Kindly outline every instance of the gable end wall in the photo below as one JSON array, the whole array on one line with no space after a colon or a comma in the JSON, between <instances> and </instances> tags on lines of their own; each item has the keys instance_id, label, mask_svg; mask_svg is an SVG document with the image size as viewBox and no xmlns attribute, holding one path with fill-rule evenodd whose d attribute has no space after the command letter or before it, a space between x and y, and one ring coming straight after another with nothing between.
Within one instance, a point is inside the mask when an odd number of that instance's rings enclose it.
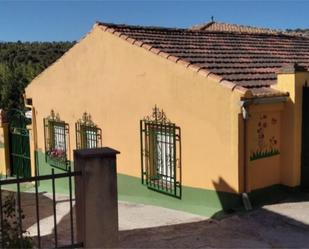
<instances>
[{"instance_id":1,"label":"gable end wall","mask_svg":"<svg viewBox=\"0 0 309 249\"><path fill-rule=\"evenodd\" d=\"M140 177L140 147L139 120L152 113L152 108L156 105L164 110L168 118L181 127L182 155L182 183L187 186L233 192L239 192L241 184L242 147L239 126L241 122L239 101L241 93L222 86L212 78L208 78L181 65L149 52L143 48L132 45L128 42L108 32L104 32L97 26L80 43L76 45L57 62L47 69L26 88L26 98L32 98L35 112L37 137L37 150L44 152L43 118L48 116L53 108L70 126L70 152L75 148L75 123L85 111L90 113L95 123L102 129L103 137L103 146L113 147L121 152L118 158L118 172L132 176ZM72 152L69 157L72 161Z\"/></svg>"}]
</instances>

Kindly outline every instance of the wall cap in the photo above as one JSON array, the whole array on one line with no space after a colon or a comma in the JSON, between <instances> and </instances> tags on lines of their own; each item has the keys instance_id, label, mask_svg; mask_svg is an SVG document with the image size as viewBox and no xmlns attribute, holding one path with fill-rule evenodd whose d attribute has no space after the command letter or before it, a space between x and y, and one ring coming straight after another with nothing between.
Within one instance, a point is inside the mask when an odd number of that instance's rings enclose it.
<instances>
[{"instance_id":1,"label":"wall cap","mask_svg":"<svg viewBox=\"0 0 309 249\"><path fill-rule=\"evenodd\" d=\"M84 149L74 150L74 157L79 158L112 158L116 157L117 154L120 154L120 152L114 149L107 147L104 147L100 148Z\"/></svg>"},{"instance_id":2,"label":"wall cap","mask_svg":"<svg viewBox=\"0 0 309 249\"><path fill-rule=\"evenodd\" d=\"M283 67L278 70L277 74L294 74L298 72L308 72L308 70L304 67L296 63L292 64L290 64Z\"/></svg>"}]
</instances>

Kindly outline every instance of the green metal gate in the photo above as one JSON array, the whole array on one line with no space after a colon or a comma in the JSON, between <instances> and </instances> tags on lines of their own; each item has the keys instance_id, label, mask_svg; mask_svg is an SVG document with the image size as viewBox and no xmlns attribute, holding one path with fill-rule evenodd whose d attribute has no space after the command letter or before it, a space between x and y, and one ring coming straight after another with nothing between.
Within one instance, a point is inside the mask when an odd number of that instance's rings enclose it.
<instances>
[{"instance_id":1,"label":"green metal gate","mask_svg":"<svg viewBox=\"0 0 309 249\"><path fill-rule=\"evenodd\" d=\"M10 159L11 175L18 175L22 177L30 177L31 175L30 147L29 135L29 131L28 131L26 126L32 122L25 115L25 111L16 109L13 109L8 112L9 128L10 152Z\"/></svg>"},{"instance_id":2,"label":"green metal gate","mask_svg":"<svg viewBox=\"0 0 309 249\"><path fill-rule=\"evenodd\" d=\"M304 189L309 189L309 87L303 87L303 97L302 118L302 143L301 162L301 187Z\"/></svg>"}]
</instances>

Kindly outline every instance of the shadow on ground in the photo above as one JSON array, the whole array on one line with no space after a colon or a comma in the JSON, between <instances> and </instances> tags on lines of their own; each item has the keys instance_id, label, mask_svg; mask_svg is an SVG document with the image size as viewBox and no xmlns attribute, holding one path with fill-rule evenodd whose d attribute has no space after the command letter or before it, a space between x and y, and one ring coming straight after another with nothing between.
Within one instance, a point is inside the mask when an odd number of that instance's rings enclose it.
<instances>
[{"instance_id":1,"label":"shadow on ground","mask_svg":"<svg viewBox=\"0 0 309 249\"><path fill-rule=\"evenodd\" d=\"M146 229L142 229L126 231L121 231L119 235L120 248L202 248L206 247L215 248L283 248L307 248L309 244L309 219L307 224L263 208L259 208L250 212L231 216L225 219L219 220L209 220L198 222L160 227Z\"/></svg>"},{"instance_id":2,"label":"shadow on ground","mask_svg":"<svg viewBox=\"0 0 309 249\"><path fill-rule=\"evenodd\" d=\"M279 248L283 247L288 248L308 248L309 242L309 193L303 193L298 191L287 195L278 203L257 208L249 212L243 212L230 213L223 219L211 219L203 221L181 224L139 229L128 230L119 232L119 248L202 248L206 247L215 248ZM40 222L43 248L50 248L55 246L55 241L53 225L53 203L51 197L41 192L39 204L40 208ZM67 245L71 243L71 230L70 215L68 207L69 201L67 196L57 197L57 223L58 245ZM30 229L35 233L36 227L36 220L35 197L35 193L22 193L22 205L26 218L23 223L23 228ZM161 214L157 213L157 219L160 219ZM36 241L36 233L32 236ZM74 221L74 231L76 231Z\"/></svg>"},{"instance_id":3,"label":"shadow on ground","mask_svg":"<svg viewBox=\"0 0 309 249\"><path fill-rule=\"evenodd\" d=\"M203 221L190 223L124 231L120 231L119 236L119 247L122 248L284 248L309 248L309 193L302 192L297 189L288 189L282 186L278 186L251 192L250 198L255 209L249 212L245 211L241 204L241 197L236 192L224 179L220 178L218 182L214 182L214 185L217 190L223 190L235 195L235 199L229 198L232 197L225 192L216 191L223 210L213 215L211 219ZM230 207L235 204L235 208ZM160 219L160 213L157 218Z\"/></svg>"}]
</instances>

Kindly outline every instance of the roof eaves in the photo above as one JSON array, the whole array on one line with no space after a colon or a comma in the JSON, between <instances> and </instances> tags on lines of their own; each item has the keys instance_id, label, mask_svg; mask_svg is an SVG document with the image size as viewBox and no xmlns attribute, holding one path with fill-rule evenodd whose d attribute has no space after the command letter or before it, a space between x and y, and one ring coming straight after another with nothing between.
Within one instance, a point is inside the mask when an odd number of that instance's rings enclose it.
<instances>
[{"instance_id":1,"label":"roof eaves","mask_svg":"<svg viewBox=\"0 0 309 249\"><path fill-rule=\"evenodd\" d=\"M220 76L213 73L197 65L191 63L179 57L174 56L167 53L159 49L155 48L154 48L150 45L129 37L120 32L117 32L114 28L110 27L107 26L101 23L97 23L94 25L99 25L102 29L103 31L108 32L119 37L134 45L141 47L153 53L163 57L169 60L182 65L189 69L194 71L202 75L212 79L216 81L221 85L225 87L230 88L232 92L233 91L235 90L246 97L250 97L253 96L250 90L240 86L232 82L226 80Z\"/></svg>"}]
</instances>

